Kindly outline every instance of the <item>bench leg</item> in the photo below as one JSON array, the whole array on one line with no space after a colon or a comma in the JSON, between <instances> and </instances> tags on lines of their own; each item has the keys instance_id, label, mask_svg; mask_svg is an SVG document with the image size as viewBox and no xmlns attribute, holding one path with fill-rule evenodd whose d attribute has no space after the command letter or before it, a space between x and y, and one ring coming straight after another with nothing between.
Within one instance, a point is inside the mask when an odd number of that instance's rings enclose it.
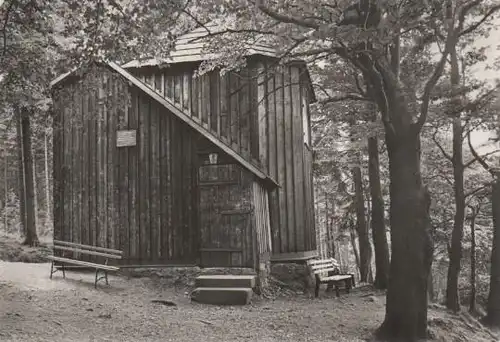
<instances>
[{"instance_id":1,"label":"bench leg","mask_svg":"<svg viewBox=\"0 0 500 342\"><path fill-rule=\"evenodd\" d=\"M340 296L339 289L339 284L337 283L336 282L335 287L336 297L339 297Z\"/></svg>"},{"instance_id":2,"label":"bench leg","mask_svg":"<svg viewBox=\"0 0 500 342\"><path fill-rule=\"evenodd\" d=\"M57 267L54 271L54 261L52 261L51 264L51 268L50 277L48 278L52 279L53 274L57 272L58 271ZM63 262L61 266L63 274L63 278L65 279L65 267Z\"/></svg>"},{"instance_id":3,"label":"bench leg","mask_svg":"<svg viewBox=\"0 0 500 342\"><path fill-rule=\"evenodd\" d=\"M96 269L95 280L95 288L97 288L97 284L101 279L105 279L106 285L109 285L108 277L108 273L105 269L104 271L102 270ZM104 276L99 276L99 272L104 273Z\"/></svg>"},{"instance_id":4,"label":"bench leg","mask_svg":"<svg viewBox=\"0 0 500 342\"><path fill-rule=\"evenodd\" d=\"M315 292L315 297L316 299L319 295L320 281L316 279Z\"/></svg>"},{"instance_id":5,"label":"bench leg","mask_svg":"<svg viewBox=\"0 0 500 342\"><path fill-rule=\"evenodd\" d=\"M331 281L327 283L327 287L326 292L328 292L332 290L334 285L335 284Z\"/></svg>"},{"instance_id":6,"label":"bench leg","mask_svg":"<svg viewBox=\"0 0 500 342\"><path fill-rule=\"evenodd\" d=\"M51 266L50 279L52 279L52 276L54 272L53 270L54 264L53 260L51 263Z\"/></svg>"}]
</instances>

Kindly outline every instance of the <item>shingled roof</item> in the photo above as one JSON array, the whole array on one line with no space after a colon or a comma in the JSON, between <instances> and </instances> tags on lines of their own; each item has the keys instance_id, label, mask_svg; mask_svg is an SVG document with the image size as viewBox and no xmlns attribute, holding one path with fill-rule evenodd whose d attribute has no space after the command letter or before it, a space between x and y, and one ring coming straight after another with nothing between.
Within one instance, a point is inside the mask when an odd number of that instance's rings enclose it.
<instances>
[{"instance_id":1,"label":"shingled roof","mask_svg":"<svg viewBox=\"0 0 500 342\"><path fill-rule=\"evenodd\" d=\"M185 34L178 37L174 44L174 48L166 59L153 58L142 60L133 60L122 65L122 68L126 69L148 67L161 66L171 64L191 62L198 62L218 58L217 54L206 52L207 42L205 38L214 33L222 32L226 29L213 22L211 22L201 27L199 27ZM255 42L247 45L245 56L259 55L274 58L279 58L280 56L277 50L268 44L263 44ZM316 96L312 84L310 74L306 68L306 74L309 80L311 95L311 103L316 102ZM294 61L295 62L306 64L301 60Z\"/></svg>"},{"instance_id":2,"label":"shingled roof","mask_svg":"<svg viewBox=\"0 0 500 342\"><path fill-rule=\"evenodd\" d=\"M207 45L207 40L205 38L212 34L223 32L224 28L212 22L200 27L199 27L186 34L179 36L174 44L174 48L166 59L161 59L153 58L140 61L133 60L121 66L125 68L133 68L149 66L155 66L163 64L169 64L187 62L198 62L211 59L216 58L216 54L207 53L206 49ZM253 55L262 55L270 57L278 57L277 51L272 47L268 45L259 43L248 44L246 53L248 56Z\"/></svg>"}]
</instances>

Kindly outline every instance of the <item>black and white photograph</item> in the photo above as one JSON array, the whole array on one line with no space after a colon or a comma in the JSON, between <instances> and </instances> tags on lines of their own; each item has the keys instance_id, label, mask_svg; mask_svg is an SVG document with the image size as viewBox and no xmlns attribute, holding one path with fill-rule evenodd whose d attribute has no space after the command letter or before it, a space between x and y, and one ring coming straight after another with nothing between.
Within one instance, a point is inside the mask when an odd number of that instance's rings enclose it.
<instances>
[{"instance_id":1,"label":"black and white photograph","mask_svg":"<svg viewBox=\"0 0 500 342\"><path fill-rule=\"evenodd\" d=\"M0 0L0 342L147 341L198 342L500 342L500 0Z\"/></svg>"}]
</instances>

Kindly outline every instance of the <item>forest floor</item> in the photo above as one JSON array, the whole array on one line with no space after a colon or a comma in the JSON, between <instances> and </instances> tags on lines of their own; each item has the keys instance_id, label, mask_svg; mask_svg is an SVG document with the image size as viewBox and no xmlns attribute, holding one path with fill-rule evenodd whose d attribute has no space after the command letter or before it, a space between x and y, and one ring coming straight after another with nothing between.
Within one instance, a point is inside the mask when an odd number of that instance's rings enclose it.
<instances>
[{"instance_id":1,"label":"forest floor","mask_svg":"<svg viewBox=\"0 0 500 342\"><path fill-rule=\"evenodd\" d=\"M192 281L178 281L186 277L162 277L154 276L142 277L110 276L110 286L98 285L98 289L93 289L94 273L69 271L63 280L60 272L55 273L53 279L49 280L50 264L0 261L0 341L222 341L366 341L371 339L371 334L382 322L384 315L385 299L384 294L367 287L358 288L350 294L341 294L341 298L336 298L334 293L321 290L319 298L315 299L309 294L283 295L273 300L255 296L251 305L240 307L221 307L191 303L189 297ZM475 341L480 342L497 340L493 334L467 315L453 316L438 306L432 306L429 311L430 327L436 341ZM175 303L174 307L151 302L153 300L165 300ZM0 244L0 251L6 246ZM10 254L9 260L16 259Z\"/></svg>"}]
</instances>

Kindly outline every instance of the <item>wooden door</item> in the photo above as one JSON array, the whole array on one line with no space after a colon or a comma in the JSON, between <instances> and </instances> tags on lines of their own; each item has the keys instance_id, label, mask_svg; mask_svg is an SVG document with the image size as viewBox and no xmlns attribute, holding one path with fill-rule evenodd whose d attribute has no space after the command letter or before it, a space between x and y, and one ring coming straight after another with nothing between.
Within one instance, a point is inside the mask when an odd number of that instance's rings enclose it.
<instances>
[{"instance_id":1,"label":"wooden door","mask_svg":"<svg viewBox=\"0 0 500 342\"><path fill-rule=\"evenodd\" d=\"M236 164L206 164L200 166L198 171L200 192L199 200L200 220L200 258L202 267L252 267L253 256L252 229L252 219L251 190L250 185L245 179L245 172Z\"/></svg>"}]
</instances>

